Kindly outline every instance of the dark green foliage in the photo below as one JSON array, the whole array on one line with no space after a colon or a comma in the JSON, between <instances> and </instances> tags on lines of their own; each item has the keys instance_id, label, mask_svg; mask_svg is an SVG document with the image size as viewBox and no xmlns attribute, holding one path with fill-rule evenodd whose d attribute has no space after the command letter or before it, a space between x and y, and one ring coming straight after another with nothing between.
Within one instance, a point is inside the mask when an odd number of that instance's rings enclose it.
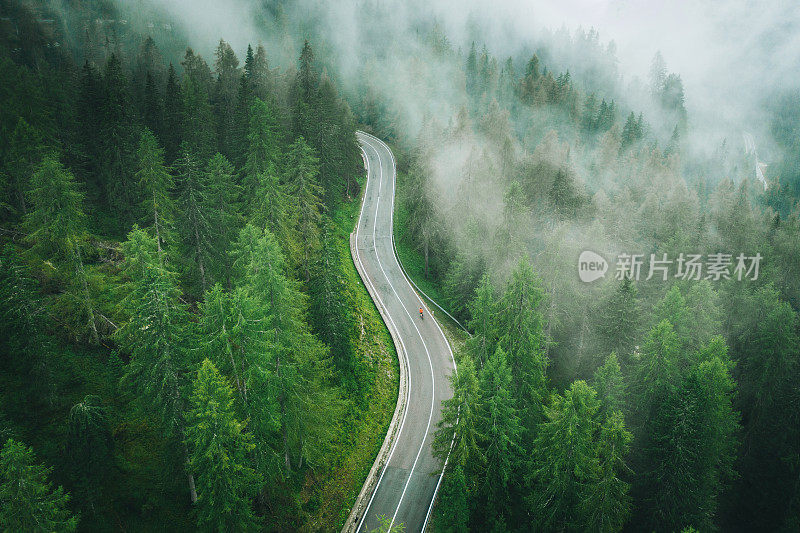
<instances>
[{"instance_id":1,"label":"dark green foliage","mask_svg":"<svg viewBox=\"0 0 800 533\"><path fill-rule=\"evenodd\" d=\"M94 507L95 503L101 495L99 490L108 475L112 456L113 443L108 415L108 409L103 406L99 398L88 394L82 401L73 406L69 413L68 426L67 452L77 477L81 480L81 488L90 507Z\"/></svg>"},{"instance_id":2,"label":"dark green foliage","mask_svg":"<svg viewBox=\"0 0 800 533\"><path fill-rule=\"evenodd\" d=\"M227 287L231 287L232 261L229 252L233 241L243 222L240 210L239 198L240 189L235 180L233 167L222 154L217 153L208 164L206 180L208 188L206 199L207 203L205 215L209 225L211 241L210 251L212 279L224 283Z\"/></svg>"},{"instance_id":3,"label":"dark green foliage","mask_svg":"<svg viewBox=\"0 0 800 533\"><path fill-rule=\"evenodd\" d=\"M205 172L196 156L185 145L176 164L180 193L178 204L180 214L178 224L183 243L184 257L191 260L191 266L187 269L195 287L199 280L200 293L204 292L213 280L209 268L212 261L213 249L214 215L221 216L211 204L209 174ZM224 180L216 186L227 186L224 163L218 163L218 167L214 169L217 174L214 178ZM222 210L226 211L231 208L225 205Z\"/></svg>"},{"instance_id":4,"label":"dark green foliage","mask_svg":"<svg viewBox=\"0 0 800 533\"><path fill-rule=\"evenodd\" d=\"M238 457L241 468L265 475L239 495L278 529L293 530L308 521L333 530L392 412L394 373L389 340L373 338L382 331L350 261L344 261L355 203L340 203L358 190L354 180L360 165L354 118L331 82L313 74L304 109L313 134L306 143L295 136L292 89L294 73L270 71L264 46L253 47L242 70L231 47L221 41L213 72L201 57L183 46L183 32L171 31L168 20L156 17L152 39L135 37L139 19L122 19L114 6L70 6L56 13L45 6L35 12L14 2L0 7L0 37L0 249L0 363L2 367L0 431L3 437L24 435L55 468L55 478L75 495L74 508L82 511L85 529L190 529L184 473L194 498L194 472L186 467L190 449L184 448L192 377L204 355L217 364L220 379L233 385L232 420L247 421L251 436ZM252 269L242 271L241 253L232 253L246 217L257 225ZM226 522L219 505L204 514L202 529L246 529L251 520ZM156 38L168 58L185 49L182 73L164 62ZM201 507L207 503L208 477L198 480ZM330 227L322 220L323 200L332 206ZM30 530L3 522L0 529ZM224 508L225 498L211 498Z\"/></svg>"},{"instance_id":5,"label":"dark green foliage","mask_svg":"<svg viewBox=\"0 0 800 533\"><path fill-rule=\"evenodd\" d=\"M440 488L438 514L434 526L434 531L445 533L465 533L469 531L468 525L469 509L467 501L467 488L463 468L459 465L455 465L445 474Z\"/></svg>"},{"instance_id":6,"label":"dark green foliage","mask_svg":"<svg viewBox=\"0 0 800 533\"><path fill-rule=\"evenodd\" d=\"M495 324L496 331L500 332L499 345L507 355L513 378L514 390L519 406L525 413L526 428L530 430L539 418L543 401L546 394L545 383L545 375L548 362L545 350L546 341L543 327L544 321L541 310L545 296L539 278L534 274L531 264L526 260L522 260L514 271L504 292L498 303Z\"/></svg>"},{"instance_id":7,"label":"dark green foliage","mask_svg":"<svg viewBox=\"0 0 800 533\"><path fill-rule=\"evenodd\" d=\"M194 381L187 420L186 441L190 450L189 468L196 472L198 497L197 508L198 527L202 530L213 531L256 531L258 524L251 507L250 499L257 491L260 481L254 470L248 466L248 456L255 447L250 434L244 432L244 425L235 418L233 406L233 391L210 360L204 359Z\"/></svg>"},{"instance_id":8,"label":"dark green foliage","mask_svg":"<svg viewBox=\"0 0 800 533\"><path fill-rule=\"evenodd\" d=\"M78 519L66 508L70 497L60 486L54 490L48 477L52 470L37 463L32 449L9 438L0 451L0 527L7 531L54 532L67 532L76 530Z\"/></svg>"},{"instance_id":9,"label":"dark green foliage","mask_svg":"<svg viewBox=\"0 0 800 533\"><path fill-rule=\"evenodd\" d=\"M253 200L250 195L255 191L259 184L262 174L269 171L271 167L277 167L279 160L279 155L283 147L281 130L276 116L272 106L263 101L256 99L250 108L249 117L248 147L246 161L244 168L244 178L243 182L245 197L249 202Z\"/></svg>"},{"instance_id":10,"label":"dark green foliage","mask_svg":"<svg viewBox=\"0 0 800 533\"><path fill-rule=\"evenodd\" d=\"M619 356L622 364L627 364L635 346L639 340L639 332L641 331L640 314L636 285L628 278L624 278L620 283L617 289L599 306L595 326L598 337L600 353L607 353L616 352Z\"/></svg>"},{"instance_id":11,"label":"dark green foliage","mask_svg":"<svg viewBox=\"0 0 800 533\"><path fill-rule=\"evenodd\" d=\"M515 478L519 473L518 468L521 461L521 440L523 428L516 402L511 393L512 387L512 368L507 362L503 349L499 347L489 359L479 375L480 398L477 409L477 427L485 457L485 462L479 475L480 480L475 488L476 492L476 502L479 506L478 515L482 517L484 523L490 526L500 523L508 514L512 501L511 497Z\"/></svg>"},{"instance_id":12,"label":"dark green foliage","mask_svg":"<svg viewBox=\"0 0 800 533\"><path fill-rule=\"evenodd\" d=\"M162 261L167 248L176 245L173 236L175 206L170 194L173 187L173 180L164 163L163 153L154 134L145 128L141 136L137 153L138 162L136 175L142 192L142 209L146 214L145 222L152 225L152 231L155 238L160 261Z\"/></svg>"},{"instance_id":13,"label":"dark green foliage","mask_svg":"<svg viewBox=\"0 0 800 533\"><path fill-rule=\"evenodd\" d=\"M109 207L117 213L118 223L115 227L122 234L136 219L135 206L139 205L136 183L133 173L135 166L133 162L133 148L135 141L134 123L127 80L121 63L116 54L112 54L105 66L103 75L101 115L98 138L100 146L98 155L100 159L99 182Z\"/></svg>"},{"instance_id":14,"label":"dark green foliage","mask_svg":"<svg viewBox=\"0 0 800 533\"><path fill-rule=\"evenodd\" d=\"M314 265L309 283L310 295L309 303L310 315L310 323L316 336L329 347L335 368L341 374L343 383L352 382L351 390L358 390L358 362L353 359L353 351L351 341L356 326L346 295L342 290L344 283L342 277L341 254L334 240L338 238L328 222L323 228L319 258Z\"/></svg>"},{"instance_id":15,"label":"dark green foliage","mask_svg":"<svg viewBox=\"0 0 800 533\"><path fill-rule=\"evenodd\" d=\"M168 77L164 94L164 109L162 142L165 148L166 158L168 162L172 162L177 158L178 150L182 140L183 102L181 91L181 87L173 66L170 62L168 73Z\"/></svg>"},{"instance_id":16,"label":"dark green foliage","mask_svg":"<svg viewBox=\"0 0 800 533\"><path fill-rule=\"evenodd\" d=\"M297 236L296 248L291 251L291 259L301 275L309 282L313 257L320 247L320 226L322 219L323 206L322 201L323 190L318 181L319 171L319 161L313 149L301 137L288 148L285 165L287 170L283 178L290 199L289 213Z\"/></svg>"},{"instance_id":17,"label":"dark green foliage","mask_svg":"<svg viewBox=\"0 0 800 533\"><path fill-rule=\"evenodd\" d=\"M121 304L130 319L116 334L122 347L132 355L122 381L135 391L148 410L158 416L168 434L179 436L182 430L184 421L186 370L189 364L189 355L186 344L189 325L186 308L179 300L180 295L175 274L165 266L155 238L149 236L142 230L134 227L123 246L125 257L125 272L129 280L129 292Z\"/></svg>"},{"instance_id":18,"label":"dark green foliage","mask_svg":"<svg viewBox=\"0 0 800 533\"><path fill-rule=\"evenodd\" d=\"M594 375L593 386L601 403L599 411L601 418L610 416L617 411L621 411L626 404L625 386L621 369L616 355L613 351L606 359L604 364L598 368Z\"/></svg>"}]
</instances>

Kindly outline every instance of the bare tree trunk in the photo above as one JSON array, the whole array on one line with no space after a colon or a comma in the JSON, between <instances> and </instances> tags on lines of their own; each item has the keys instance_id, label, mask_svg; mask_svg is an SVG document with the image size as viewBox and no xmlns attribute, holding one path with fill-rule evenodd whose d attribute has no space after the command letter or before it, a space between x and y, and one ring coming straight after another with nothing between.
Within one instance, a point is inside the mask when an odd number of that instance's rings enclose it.
<instances>
[{"instance_id":1,"label":"bare tree trunk","mask_svg":"<svg viewBox=\"0 0 800 533\"><path fill-rule=\"evenodd\" d=\"M193 505L197 503L197 495L194 477L190 469L190 462L188 450L184 444L184 452L187 468L187 478L189 486L191 501Z\"/></svg>"}]
</instances>

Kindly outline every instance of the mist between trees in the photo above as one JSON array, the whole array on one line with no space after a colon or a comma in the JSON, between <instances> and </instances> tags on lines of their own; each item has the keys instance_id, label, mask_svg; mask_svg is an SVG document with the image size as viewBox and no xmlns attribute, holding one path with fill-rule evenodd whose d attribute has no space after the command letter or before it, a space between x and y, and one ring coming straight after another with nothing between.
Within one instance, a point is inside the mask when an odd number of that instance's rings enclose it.
<instances>
[{"instance_id":1,"label":"mist between trees","mask_svg":"<svg viewBox=\"0 0 800 533\"><path fill-rule=\"evenodd\" d=\"M742 116L763 116L757 135L770 157L766 189L756 178L757 157L740 143L742 130L692 105L693 94L665 55L655 54L646 82L625 77L613 41L603 42L597 30L498 31L504 20L444 5L243 1L205 10L184 3L35 3L33 11L3 2L3 34L0 126L3 197L2 281L5 395L0 428L3 440L0 500L23 501L11 482L27 470L53 529L68 529L104 523L274 530L334 528L356 478L353 443L377 434L392 408L391 353L382 343L374 310L359 297L339 244L358 191L357 122L391 142L398 158L398 208L405 213L398 238L419 253L423 276L440 289L446 306L471 329L433 447L442 459L455 441L433 521L441 531L793 530L798 527L800 237L796 88L770 87L766 103L742 102ZM762 269L757 281L578 281L577 257L586 248L606 254L762 254ZM24 440L56 466L51 475L73 495L52 488ZM18 530L18 512L4 504L0 524ZM236 27L234 46L220 40L220 27ZM210 444L208 427L218 428L219 442ZM26 416L38 420L43 432L28 427Z\"/></svg>"}]
</instances>

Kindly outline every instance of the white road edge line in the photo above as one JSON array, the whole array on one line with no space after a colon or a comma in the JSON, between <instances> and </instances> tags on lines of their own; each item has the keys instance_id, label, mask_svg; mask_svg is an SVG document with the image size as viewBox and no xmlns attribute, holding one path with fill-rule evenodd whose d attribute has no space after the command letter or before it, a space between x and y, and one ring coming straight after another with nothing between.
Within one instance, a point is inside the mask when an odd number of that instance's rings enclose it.
<instances>
[{"instance_id":1,"label":"white road edge line","mask_svg":"<svg viewBox=\"0 0 800 533\"><path fill-rule=\"evenodd\" d=\"M426 515L422 530L424 532L428 524L440 485L449 460L449 457L454 445L455 439L455 433L454 433L449 450L437 482L431 502ZM393 180L392 203L392 219L394 212L395 191L396 187L395 183L396 177L396 162L393 153L386 143L380 139L372 135L362 132L365 135L371 137L384 146L391 156L395 179ZM434 322L443 338L450 354L455 374L457 375L457 365L455 361L451 346L438 323L435 319ZM417 295L420 302L427 309L422 298ZM392 239L394 242L394 233L392 230ZM393 245L393 250L396 255L396 249ZM458 425L459 417L457 417L456 426ZM397 257L398 265L401 260Z\"/></svg>"}]
</instances>

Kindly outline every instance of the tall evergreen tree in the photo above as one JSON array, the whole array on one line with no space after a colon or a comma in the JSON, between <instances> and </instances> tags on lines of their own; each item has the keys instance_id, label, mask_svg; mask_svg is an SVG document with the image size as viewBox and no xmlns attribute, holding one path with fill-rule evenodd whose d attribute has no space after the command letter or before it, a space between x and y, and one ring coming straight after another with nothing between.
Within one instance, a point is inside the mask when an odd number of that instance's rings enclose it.
<instances>
[{"instance_id":1,"label":"tall evergreen tree","mask_svg":"<svg viewBox=\"0 0 800 533\"><path fill-rule=\"evenodd\" d=\"M518 479L521 449L520 445L523 428L512 392L512 369L506 360L506 356L502 348L498 347L481 371L479 380L480 396L477 431L481 436L481 446L484 451L485 461L476 490L476 501L479 516L488 530L503 523L513 509L512 490Z\"/></svg>"},{"instance_id":2,"label":"tall evergreen tree","mask_svg":"<svg viewBox=\"0 0 800 533\"><path fill-rule=\"evenodd\" d=\"M122 307L131 319L118 330L116 335L121 347L131 355L130 361L125 370L122 382L136 392L138 397L150 411L158 416L168 437L181 440L185 424L184 415L186 400L186 372L189 362L190 355L187 349L187 339L190 325L186 308L179 300L180 294L175 273L167 269L161 258L155 237L150 237L141 229L134 226L122 248L125 258L125 273L129 279L129 294L122 300ZM193 475L189 471L188 480L192 501L197 501Z\"/></svg>"},{"instance_id":3,"label":"tall evergreen tree","mask_svg":"<svg viewBox=\"0 0 800 533\"><path fill-rule=\"evenodd\" d=\"M313 149L301 137L290 146L286 155L284 182L287 186L287 191L291 200L290 214L298 236L298 240L302 245L299 250L294 250L293 261L306 282L310 281L311 270L314 257L320 247L320 229L323 208L322 199L323 191L318 181L319 169L319 161Z\"/></svg>"},{"instance_id":4,"label":"tall evergreen tree","mask_svg":"<svg viewBox=\"0 0 800 533\"><path fill-rule=\"evenodd\" d=\"M223 377L209 359L204 359L194 381L187 421L186 440L190 451L190 467L197 475L198 500L197 505L198 526L202 530L229 531L257 531L258 523L251 506L250 499L258 490L260 479L254 470L248 466L248 456L254 448L251 435L244 431L244 424L236 419L233 407L233 392Z\"/></svg>"},{"instance_id":5,"label":"tall evergreen tree","mask_svg":"<svg viewBox=\"0 0 800 533\"><path fill-rule=\"evenodd\" d=\"M282 145L282 132L272 107L262 100L254 100L250 110L250 116L247 157L245 161L243 187L246 198L251 198L253 193L259 184L260 176L270 169L270 165L277 166L279 162Z\"/></svg>"},{"instance_id":6,"label":"tall evergreen tree","mask_svg":"<svg viewBox=\"0 0 800 533\"><path fill-rule=\"evenodd\" d=\"M180 215L180 231L186 251L185 257L191 257L192 261L191 274L193 279L200 281L201 294L213 281L208 267L211 261L213 243L212 238L213 209L209 205L209 188L208 175L195 155L184 145L181 155L177 163L178 177L181 191L179 199Z\"/></svg>"},{"instance_id":7,"label":"tall evergreen tree","mask_svg":"<svg viewBox=\"0 0 800 533\"><path fill-rule=\"evenodd\" d=\"M99 340L95 314L95 308L84 263L82 250L86 229L86 218L83 208L84 195L79 191L73 175L54 157L48 155L31 178L31 188L28 194L32 208L25 218L23 226L29 231L28 239L33 243L33 251L45 260L51 260L66 268L65 282L78 305L77 315L83 317L92 342L97 344Z\"/></svg>"},{"instance_id":8,"label":"tall evergreen tree","mask_svg":"<svg viewBox=\"0 0 800 533\"><path fill-rule=\"evenodd\" d=\"M180 145L182 141L183 107L182 89L172 64L170 62L164 97L164 109L162 141L165 149L166 161L171 164L177 158Z\"/></svg>"},{"instance_id":9,"label":"tall evergreen tree","mask_svg":"<svg viewBox=\"0 0 800 533\"><path fill-rule=\"evenodd\" d=\"M174 186L172 177L164 163L163 150L159 145L155 136L150 130L146 129L141 134L137 156L138 163L136 175L143 193L142 207L147 216L146 220L152 223L152 228L156 241L159 258L163 263L167 247L175 244L173 238L174 217L175 207L170 194Z\"/></svg>"},{"instance_id":10,"label":"tall evergreen tree","mask_svg":"<svg viewBox=\"0 0 800 533\"><path fill-rule=\"evenodd\" d=\"M120 60L113 53L106 64L103 77L103 102L101 112L100 134L98 138L100 142L100 180L108 204L117 215L117 230L123 232L135 221L138 193L132 170L135 166L133 162L134 147L133 112L131 108L128 85Z\"/></svg>"},{"instance_id":11,"label":"tall evergreen tree","mask_svg":"<svg viewBox=\"0 0 800 533\"><path fill-rule=\"evenodd\" d=\"M499 302L496 323L497 330L501 333L499 345L507 355L513 378L513 391L519 407L524 410L524 418L526 429L531 430L539 420L545 393L545 375L548 362L545 349L544 319L541 310L545 296L539 280L528 260L523 258L512 273L511 278Z\"/></svg>"},{"instance_id":12,"label":"tall evergreen tree","mask_svg":"<svg viewBox=\"0 0 800 533\"><path fill-rule=\"evenodd\" d=\"M0 528L6 531L25 531L46 533L51 532L70 532L76 529L78 520L67 507L70 497L60 486L54 490L48 477L52 470L37 463L32 449L9 438L0 451Z\"/></svg>"},{"instance_id":13,"label":"tall evergreen tree","mask_svg":"<svg viewBox=\"0 0 800 533\"><path fill-rule=\"evenodd\" d=\"M621 531L628 519L631 507L629 493L630 485L624 480L630 472L624 460L633 436L625 429L623 417L620 411L615 411L607 418L600 431L595 475L583 494L580 513L585 518L584 526L588 531L609 532Z\"/></svg>"},{"instance_id":14,"label":"tall evergreen tree","mask_svg":"<svg viewBox=\"0 0 800 533\"><path fill-rule=\"evenodd\" d=\"M606 359L603 365L597 369L594 375L593 386L601 403L600 408L600 415L604 418L609 416L616 411L621 411L626 404L626 395L625 386L621 369L616 355L613 351Z\"/></svg>"},{"instance_id":15,"label":"tall evergreen tree","mask_svg":"<svg viewBox=\"0 0 800 533\"><path fill-rule=\"evenodd\" d=\"M625 277L613 293L601 301L597 314L598 319L594 327L598 338L598 348L601 354L607 354L613 352L617 354L623 367L629 363L631 355L640 337L641 317L638 299L638 292L632 280Z\"/></svg>"},{"instance_id":16,"label":"tall evergreen tree","mask_svg":"<svg viewBox=\"0 0 800 533\"><path fill-rule=\"evenodd\" d=\"M549 406L545 408L546 420L540 426L533 447L533 466L532 471L533 491L530 499L537 529L554 530L560 528L571 530L585 530L589 521L586 510L581 508L583 497L591 486L595 472L597 452L595 441L597 425L594 417L600 405L594 390L583 381L575 381L562 396L554 395Z\"/></svg>"},{"instance_id":17,"label":"tall evergreen tree","mask_svg":"<svg viewBox=\"0 0 800 533\"><path fill-rule=\"evenodd\" d=\"M239 204L240 188L236 182L234 175L234 168L222 154L217 153L208 164L207 173L208 193L207 197L209 209L207 216L210 222L211 236L211 266L213 274L213 279L222 282L230 289L232 282L232 259L229 253L233 242L243 222Z\"/></svg>"}]
</instances>

